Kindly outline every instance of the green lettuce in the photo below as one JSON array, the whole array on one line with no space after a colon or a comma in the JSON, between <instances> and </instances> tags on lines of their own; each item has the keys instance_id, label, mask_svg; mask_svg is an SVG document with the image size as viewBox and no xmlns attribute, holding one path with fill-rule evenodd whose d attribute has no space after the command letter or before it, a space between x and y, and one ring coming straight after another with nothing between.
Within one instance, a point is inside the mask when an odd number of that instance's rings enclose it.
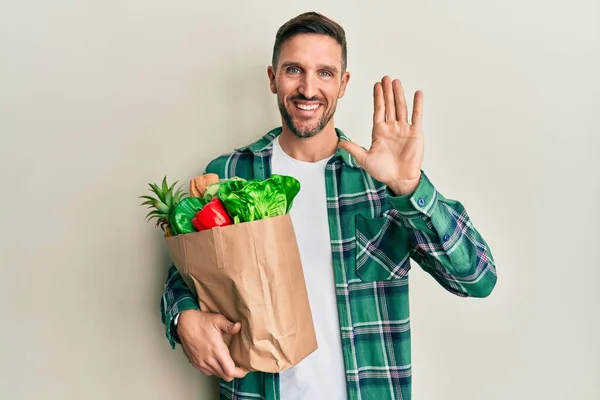
<instances>
[{"instance_id":1,"label":"green lettuce","mask_svg":"<svg viewBox=\"0 0 600 400\"><path fill-rule=\"evenodd\" d=\"M298 193L300 189L300 182L296 179L290 176L283 175L273 174L270 179L279 184L284 192L286 196L286 210L285 214L289 212L293 203L293 200Z\"/></svg>"},{"instance_id":2,"label":"green lettuce","mask_svg":"<svg viewBox=\"0 0 600 400\"><path fill-rule=\"evenodd\" d=\"M300 190L300 184L298 180L292 177L288 176L273 174L269 179L263 180L237 181L229 181L224 183L219 187L218 196L223 202L228 212L233 218L236 223L253 221L271 217L281 216L289 212L292 206L293 200Z\"/></svg>"},{"instance_id":3,"label":"green lettuce","mask_svg":"<svg viewBox=\"0 0 600 400\"><path fill-rule=\"evenodd\" d=\"M210 202L214 197L220 197L220 193L230 192L232 188L237 188L241 187L242 183L247 181L243 178L237 177L232 177L207 186L203 198ZM220 188L223 187L223 189Z\"/></svg>"}]
</instances>

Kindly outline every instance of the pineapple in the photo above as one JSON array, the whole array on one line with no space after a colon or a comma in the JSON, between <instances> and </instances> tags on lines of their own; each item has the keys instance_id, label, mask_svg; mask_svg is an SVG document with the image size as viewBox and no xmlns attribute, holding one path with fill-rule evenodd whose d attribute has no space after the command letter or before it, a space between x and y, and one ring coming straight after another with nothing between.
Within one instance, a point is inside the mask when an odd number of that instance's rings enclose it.
<instances>
[{"instance_id":1,"label":"pineapple","mask_svg":"<svg viewBox=\"0 0 600 400\"><path fill-rule=\"evenodd\" d=\"M139 197L147 200L140 205L146 205L150 208L154 208L146 216L147 222L155 218L157 219L156 226L162 229L165 237L173 236L173 234L169 224L169 215L172 207L179 203L186 195L182 190L181 186L175 191L174 191L177 181L169 186L167 183L165 175L160 186L153 183L149 183L151 190L156 196L156 197L145 195Z\"/></svg>"}]
</instances>

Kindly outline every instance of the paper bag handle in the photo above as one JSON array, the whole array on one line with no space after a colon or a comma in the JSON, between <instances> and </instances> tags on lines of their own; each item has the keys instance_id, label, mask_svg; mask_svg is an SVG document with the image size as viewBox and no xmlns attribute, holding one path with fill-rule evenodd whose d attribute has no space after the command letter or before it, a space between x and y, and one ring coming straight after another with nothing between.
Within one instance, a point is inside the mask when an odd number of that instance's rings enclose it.
<instances>
[{"instance_id":1,"label":"paper bag handle","mask_svg":"<svg viewBox=\"0 0 600 400\"><path fill-rule=\"evenodd\" d=\"M219 269L224 269L224 259L225 261L224 254L222 234L221 230L222 228L217 226L211 229L213 234L213 240L215 247L217 265Z\"/></svg>"}]
</instances>

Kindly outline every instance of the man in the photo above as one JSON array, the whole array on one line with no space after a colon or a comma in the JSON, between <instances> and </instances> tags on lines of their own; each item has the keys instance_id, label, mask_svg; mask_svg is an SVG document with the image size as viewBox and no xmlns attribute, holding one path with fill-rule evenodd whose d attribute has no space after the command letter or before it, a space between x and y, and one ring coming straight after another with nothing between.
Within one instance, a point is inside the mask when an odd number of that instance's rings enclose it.
<instances>
[{"instance_id":1,"label":"man","mask_svg":"<svg viewBox=\"0 0 600 400\"><path fill-rule=\"evenodd\" d=\"M372 143L368 151L353 143L334 124L334 115L338 99L343 97L350 75L346 68L346 45L344 29L328 18L313 12L300 15L284 24L277 32L272 63L267 69L271 91L276 94L282 118L282 127L274 129L255 143L213 160L205 170L226 178L235 176L264 179L273 173L295 176L302 186L290 213L297 236L319 348L297 365L279 374L244 371L234 365L223 339L223 334L236 334L242 329L239 322L229 321L221 315L201 312L195 299L174 267L170 268L162 301L163 320L171 344L180 343L191 363L203 373L220 377L221 399L334 399L411 399L411 365L408 290L409 257L413 259L448 291L460 296L486 297L496 284L495 266L489 249L459 202L447 199L437 192L421 169L424 150L422 124L423 94L417 90L410 122L401 82L385 77L374 85L374 105Z\"/></svg>"}]
</instances>

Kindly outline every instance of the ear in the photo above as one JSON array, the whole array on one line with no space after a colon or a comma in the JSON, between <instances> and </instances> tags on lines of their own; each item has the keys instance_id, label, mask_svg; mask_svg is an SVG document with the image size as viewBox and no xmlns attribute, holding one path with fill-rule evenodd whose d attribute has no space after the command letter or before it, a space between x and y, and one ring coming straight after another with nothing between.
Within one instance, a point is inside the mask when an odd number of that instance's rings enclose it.
<instances>
[{"instance_id":1,"label":"ear","mask_svg":"<svg viewBox=\"0 0 600 400\"><path fill-rule=\"evenodd\" d=\"M346 88L350 79L350 74L347 70L346 72L344 72L342 76L340 89L338 95L338 99L340 99L344 96Z\"/></svg>"},{"instance_id":2,"label":"ear","mask_svg":"<svg viewBox=\"0 0 600 400\"><path fill-rule=\"evenodd\" d=\"M277 94L277 90L275 80L275 71L273 67L268 65L267 72L270 84L270 89L273 94Z\"/></svg>"}]
</instances>

